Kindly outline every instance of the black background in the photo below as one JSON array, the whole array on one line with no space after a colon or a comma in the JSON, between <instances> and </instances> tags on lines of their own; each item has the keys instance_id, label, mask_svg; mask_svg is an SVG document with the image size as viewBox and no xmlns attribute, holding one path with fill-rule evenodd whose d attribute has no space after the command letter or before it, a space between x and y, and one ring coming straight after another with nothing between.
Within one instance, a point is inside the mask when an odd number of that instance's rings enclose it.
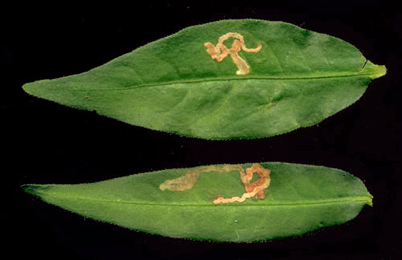
<instances>
[{"instance_id":1,"label":"black background","mask_svg":"<svg viewBox=\"0 0 402 260\"><path fill-rule=\"evenodd\" d=\"M3 255L10 253L13 258L36 257L43 259L125 259L171 257L231 258L236 259L257 258L286 259L401 259L401 155L400 151L401 107L398 102L401 98L402 14L398 5L379 1L284 1L280 3L245 1L241 2L215 1L189 2L157 1L133 2L127 5L99 1L91 5L73 3L41 5L22 2L1 6L0 56L0 85L2 144L1 166L3 194L2 198L3 232ZM61 77L86 71L145 44L176 32L188 26L229 18L254 18L289 22L310 30L329 34L354 44L371 62L387 65L388 72L386 76L373 81L364 95L358 102L315 126L301 129L279 136L257 140L211 141L182 137L133 126L86 111L80 111L27 95L20 87L25 83L41 79ZM201 242L169 238L141 233L84 218L47 204L21 191L20 185L30 183L71 183L92 182L154 170L222 163L264 162L277 161L321 165L343 169L362 179L374 197L374 208L365 207L357 218L345 224L329 228L299 237L259 243L242 244Z\"/></svg>"}]
</instances>

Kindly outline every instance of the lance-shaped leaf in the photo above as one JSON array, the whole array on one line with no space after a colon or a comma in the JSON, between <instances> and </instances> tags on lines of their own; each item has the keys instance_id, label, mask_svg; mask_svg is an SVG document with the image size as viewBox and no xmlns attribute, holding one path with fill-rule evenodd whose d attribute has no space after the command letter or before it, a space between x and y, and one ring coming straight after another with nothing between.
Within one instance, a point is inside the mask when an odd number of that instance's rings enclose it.
<instances>
[{"instance_id":1,"label":"lance-shaped leaf","mask_svg":"<svg viewBox=\"0 0 402 260\"><path fill-rule=\"evenodd\" d=\"M314 125L350 105L360 98L371 80L383 76L385 72L385 67L375 65L364 58L360 51L350 44L331 36L306 30L287 23L256 20L226 20L187 28L175 34L148 44L85 73L51 80L43 80L23 85L24 90L32 95L57 102L71 107L88 110L135 125L157 130L188 136L208 139L259 138L285 133L301 127Z\"/></svg>"},{"instance_id":2,"label":"lance-shaped leaf","mask_svg":"<svg viewBox=\"0 0 402 260\"><path fill-rule=\"evenodd\" d=\"M372 197L359 179L341 170L326 167L280 163L262 163L261 165L270 176L270 186L263 190L264 194L247 199L242 202L216 203L217 199L243 196L245 189L239 177L239 167L244 172L252 164L234 165L216 165L185 169L174 169L145 173L89 184L61 185L25 185L24 189L47 202L87 217L140 231L172 237L202 240L244 242L267 240L291 236L298 236L325 227L340 224L355 218L366 204L371 205ZM181 190L168 182L192 174L199 173L194 183ZM193 182L190 177L185 182Z\"/></svg>"}]
</instances>

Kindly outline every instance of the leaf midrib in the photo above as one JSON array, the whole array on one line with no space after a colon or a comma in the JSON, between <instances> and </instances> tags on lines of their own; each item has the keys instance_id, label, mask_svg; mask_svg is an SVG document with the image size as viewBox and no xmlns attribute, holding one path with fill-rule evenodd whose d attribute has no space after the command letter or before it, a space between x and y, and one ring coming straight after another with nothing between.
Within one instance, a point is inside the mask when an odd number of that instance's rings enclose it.
<instances>
[{"instance_id":1,"label":"leaf midrib","mask_svg":"<svg viewBox=\"0 0 402 260\"><path fill-rule=\"evenodd\" d=\"M385 75L382 67L380 67L375 70L371 70L366 72L361 71L357 72L347 73L328 73L320 75L300 76L301 75L295 76L249 76L245 77L239 76L228 77L214 78L190 79L182 80L175 80L162 82L148 83L122 87L114 88L78 88L74 90L91 91L119 90L130 90L140 88L151 87L155 87L167 85L183 84L200 83L212 82L221 81L230 81L253 80L276 80L280 81L307 80L316 80L336 78L360 77L367 76L371 76L375 78ZM58 87L53 88L47 88L50 89L58 89Z\"/></svg>"},{"instance_id":2,"label":"leaf midrib","mask_svg":"<svg viewBox=\"0 0 402 260\"><path fill-rule=\"evenodd\" d=\"M257 206L262 207L283 207L290 206L288 207L297 206L324 205L332 204L353 203L364 202L370 204L371 197L367 196L358 196L354 197L346 197L338 199L331 199L315 201L303 201L288 203L259 204L237 203L221 205L226 207L231 206L236 206L234 207L243 206L249 206L253 207ZM144 202L128 201L124 201L96 199L84 197L72 197L56 196L47 194L46 196L60 199L75 200L81 200L90 201L98 203L124 204L132 205L147 206L178 206L187 207L185 206L194 207L216 207L220 205L213 204L213 202L207 204L199 203L160 203Z\"/></svg>"},{"instance_id":3,"label":"leaf midrib","mask_svg":"<svg viewBox=\"0 0 402 260\"><path fill-rule=\"evenodd\" d=\"M295 80L316 80L332 78L343 78L352 77L369 76L373 76L382 73L380 72L367 72L365 73L357 72L355 73L345 74L341 73L337 74L331 74L316 76L266 76L241 77L241 76L234 77L214 78L193 79L185 80L170 81L154 83L145 84L141 84L129 87L119 88L115 88L115 90L120 90L140 88L147 87L155 87L165 85L183 84L192 83L201 83L219 81L230 81L253 80L276 80L280 81ZM108 90L111 88L98 89L101 90Z\"/></svg>"}]
</instances>

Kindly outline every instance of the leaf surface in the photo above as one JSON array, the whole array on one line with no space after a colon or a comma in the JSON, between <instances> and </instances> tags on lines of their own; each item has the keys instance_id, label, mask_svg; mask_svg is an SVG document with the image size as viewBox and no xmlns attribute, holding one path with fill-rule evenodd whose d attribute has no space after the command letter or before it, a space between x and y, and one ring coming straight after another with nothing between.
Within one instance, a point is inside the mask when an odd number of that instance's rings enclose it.
<instances>
[{"instance_id":1,"label":"leaf surface","mask_svg":"<svg viewBox=\"0 0 402 260\"><path fill-rule=\"evenodd\" d=\"M149 233L172 237L202 240L245 242L259 241L292 236L298 236L325 227L340 224L355 218L366 204L370 206L372 197L359 179L341 170L319 166L302 165L282 163L262 163L263 168L271 170L271 184L265 191L265 199L247 199L246 201L215 205L212 201L219 195L226 197L239 196L245 191L237 171L219 172L213 171L202 173L192 189L181 191L162 190L158 187L166 181L183 176L189 171L198 168L174 169L138 174L90 184L60 185L24 185L25 190L49 203L90 218ZM241 164L244 170L252 164Z\"/></svg>"},{"instance_id":2,"label":"leaf surface","mask_svg":"<svg viewBox=\"0 0 402 260\"><path fill-rule=\"evenodd\" d=\"M365 91L370 81L385 74L385 67L375 65L364 58L360 51L350 44L331 36L306 30L287 23L247 19L245 20L225 20L187 28L175 34L148 44L85 73L51 80L43 80L23 85L24 90L33 95L75 108L89 110L131 124L151 129L187 136L208 139L259 138L273 136L316 124L350 105L359 99ZM261 44L261 50L257 53L237 52L240 57L250 66L248 75L236 75L237 67L230 55L219 62L211 58L204 44L209 42L215 45L220 37L230 32L235 32L244 37L245 45L249 48L253 48ZM231 48L232 37L223 43L227 48Z\"/></svg>"}]
</instances>

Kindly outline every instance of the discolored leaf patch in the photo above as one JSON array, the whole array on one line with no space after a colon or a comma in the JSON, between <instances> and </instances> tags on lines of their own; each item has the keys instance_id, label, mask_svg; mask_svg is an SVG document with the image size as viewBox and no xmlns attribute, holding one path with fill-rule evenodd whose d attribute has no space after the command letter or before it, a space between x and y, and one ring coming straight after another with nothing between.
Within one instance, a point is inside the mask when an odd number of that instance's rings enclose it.
<instances>
[{"instance_id":1,"label":"discolored leaf patch","mask_svg":"<svg viewBox=\"0 0 402 260\"><path fill-rule=\"evenodd\" d=\"M218 198L213 200L214 204L227 203L240 202L244 202L246 199L255 197L261 199L265 199L264 189L268 188L270 184L270 170L264 168L259 164L253 164L252 167L247 168L245 172L241 166L235 165L224 165L223 167L213 166L208 166L188 171L185 176L175 179L166 181L159 186L162 191L166 189L173 191L184 191L193 188L201 173L213 171L218 172L226 172L235 170L239 171L240 175L240 179L243 184L245 189L245 193L241 197L237 196L234 196L230 198L223 198L220 194ZM258 173L259 179L254 182L251 182L253 178L254 173Z\"/></svg>"},{"instance_id":2,"label":"discolored leaf patch","mask_svg":"<svg viewBox=\"0 0 402 260\"><path fill-rule=\"evenodd\" d=\"M252 49L247 48L245 44L244 38L241 34L235 33L231 33L229 32L219 38L218 43L216 46L209 42L205 43L204 45L207 49L207 51L211 58L219 62L220 62L229 55L232 59L233 63L237 66L238 70L235 75L245 75L249 74L250 70L250 66L248 65L246 61L241 58L238 53L242 50L249 53L257 53L261 50L262 46L259 42L256 48ZM233 43L231 48L229 49L224 45L224 41L228 40L230 37L235 39Z\"/></svg>"}]
</instances>

